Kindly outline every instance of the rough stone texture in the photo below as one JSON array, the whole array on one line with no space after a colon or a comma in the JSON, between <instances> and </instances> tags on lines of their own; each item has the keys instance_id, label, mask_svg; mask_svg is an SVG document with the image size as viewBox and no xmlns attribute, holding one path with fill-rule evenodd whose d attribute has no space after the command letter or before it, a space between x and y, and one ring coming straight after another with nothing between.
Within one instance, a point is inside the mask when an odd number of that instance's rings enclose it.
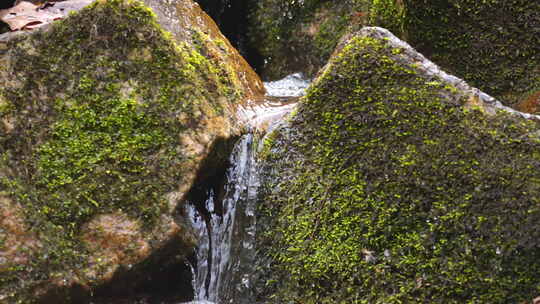
<instances>
[{"instance_id":1,"label":"rough stone texture","mask_svg":"<svg viewBox=\"0 0 540 304\"><path fill-rule=\"evenodd\" d=\"M195 241L181 216L184 196L204 169L209 171L227 161L224 141L239 134L242 128L236 117L240 107L264 92L261 81L220 33L210 19L190 0L157 2L147 1L156 13L137 0L98 1L70 17L30 33L7 33L0 36L0 214L4 215L0 221L0 303L83 303L99 287L118 276L128 291L145 277L139 273L190 253Z\"/></svg>"},{"instance_id":2,"label":"rough stone texture","mask_svg":"<svg viewBox=\"0 0 540 304\"><path fill-rule=\"evenodd\" d=\"M28 225L24 222L24 218L21 206L15 204L3 193L0 197L0 231L3 231L0 243L2 246L0 252L0 272L8 271L10 267L14 267L19 264L27 264L32 255L37 251L41 244L34 234L28 229Z\"/></svg>"},{"instance_id":3,"label":"rough stone texture","mask_svg":"<svg viewBox=\"0 0 540 304\"><path fill-rule=\"evenodd\" d=\"M525 99L519 102L515 107L518 110L522 112L540 114L540 91L539 91L532 94Z\"/></svg>"},{"instance_id":4,"label":"rough stone texture","mask_svg":"<svg viewBox=\"0 0 540 304\"><path fill-rule=\"evenodd\" d=\"M381 26L389 29L395 34L408 41L423 54L452 74L461 78L502 101L505 105L510 106L525 100L540 88L540 2L527 0L495 0L485 1L463 0L398 0L294 1L263 0L253 1L252 34L253 43L267 60L263 73L264 77L274 79L299 71L311 76L325 63L337 42L343 34L365 24Z\"/></svg>"},{"instance_id":5,"label":"rough stone texture","mask_svg":"<svg viewBox=\"0 0 540 304\"><path fill-rule=\"evenodd\" d=\"M538 295L540 263L540 170L540 145L537 121L504 110L490 97L443 71L385 30L377 28L365 28L345 41L311 87L288 122L266 137L261 155L265 175L258 213L258 270L258 303L466 303L526 303Z\"/></svg>"},{"instance_id":6,"label":"rough stone texture","mask_svg":"<svg viewBox=\"0 0 540 304\"><path fill-rule=\"evenodd\" d=\"M160 24L166 30L171 32L178 41L192 40L197 32L192 30L195 27L201 32L207 35L210 41L220 40L220 44L212 43L207 43L205 46L211 56L218 57L218 61L227 63L237 75L237 79L248 97L258 97L264 93L264 87L259 77L240 54L222 34L213 20L207 14L203 12L199 5L193 1L179 1L169 0L165 1L153 0L144 0L145 3L156 12Z\"/></svg>"},{"instance_id":7,"label":"rough stone texture","mask_svg":"<svg viewBox=\"0 0 540 304\"><path fill-rule=\"evenodd\" d=\"M523 111L525 112L517 111L504 105L493 97L470 85L462 79L447 73L434 63L410 46L409 44L395 36L387 30L379 27L364 27L361 31L354 33L345 35L338 44L334 54L339 54L344 46L346 46L352 37L357 36L365 36L380 40L387 40L392 46L401 50L401 54L405 61L413 63L418 70L427 77L437 78L442 80L442 82L457 89L457 91L449 92L443 96L446 101L450 103L458 104L464 99L468 100L463 104L467 107L475 107L490 115L495 115L499 109L528 119L532 119L540 121L540 115L528 114L535 112ZM333 65L326 65L319 73L324 73L326 69ZM535 98L531 103L536 100Z\"/></svg>"}]
</instances>

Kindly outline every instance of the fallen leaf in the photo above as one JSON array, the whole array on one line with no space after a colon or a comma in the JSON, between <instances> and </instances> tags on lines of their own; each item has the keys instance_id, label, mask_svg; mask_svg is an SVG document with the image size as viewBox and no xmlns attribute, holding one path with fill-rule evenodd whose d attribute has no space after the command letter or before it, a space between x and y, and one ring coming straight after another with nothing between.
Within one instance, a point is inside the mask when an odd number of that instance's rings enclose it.
<instances>
[{"instance_id":1,"label":"fallen leaf","mask_svg":"<svg viewBox=\"0 0 540 304\"><path fill-rule=\"evenodd\" d=\"M8 24L12 31L28 29L32 29L62 18L62 15L52 14L48 12L43 10L39 10L37 5L35 5L29 2L24 1L11 8L4 10L0 13L0 20Z\"/></svg>"},{"instance_id":2,"label":"fallen leaf","mask_svg":"<svg viewBox=\"0 0 540 304\"><path fill-rule=\"evenodd\" d=\"M95 0L72 0L74 1L52 2L47 2L39 6L27 1L22 1L13 7L8 9L0 10L0 21L7 23L12 31L23 30L30 30L63 18L67 17L70 12L79 10L92 3Z\"/></svg>"}]
</instances>

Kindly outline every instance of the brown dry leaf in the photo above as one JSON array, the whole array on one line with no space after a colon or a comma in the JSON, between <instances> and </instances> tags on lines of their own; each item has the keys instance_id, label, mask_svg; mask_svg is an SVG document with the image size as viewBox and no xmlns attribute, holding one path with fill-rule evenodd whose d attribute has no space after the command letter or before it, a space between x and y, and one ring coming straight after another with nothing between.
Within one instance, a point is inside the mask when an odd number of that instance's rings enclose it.
<instances>
[{"instance_id":1,"label":"brown dry leaf","mask_svg":"<svg viewBox=\"0 0 540 304\"><path fill-rule=\"evenodd\" d=\"M23 0L13 7L5 10L0 10L0 20L8 24L12 31L23 30L30 30L44 25L50 23L55 20L61 19L65 17L72 11L77 11L83 8L93 2L93 0L72 0L74 1L54 2L48 2L40 6L34 4Z\"/></svg>"},{"instance_id":2,"label":"brown dry leaf","mask_svg":"<svg viewBox=\"0 0 540 304\"><path fill-rule=\"evenodd\" d=\"M32 29L62 18L64 16L57 14L52 14L44 10L39 10L39 7L29 2L24 1L11 8L4 10L0 13L0 20L8 24L12 31L28 29Z\"/></svg>"}]
</instances>

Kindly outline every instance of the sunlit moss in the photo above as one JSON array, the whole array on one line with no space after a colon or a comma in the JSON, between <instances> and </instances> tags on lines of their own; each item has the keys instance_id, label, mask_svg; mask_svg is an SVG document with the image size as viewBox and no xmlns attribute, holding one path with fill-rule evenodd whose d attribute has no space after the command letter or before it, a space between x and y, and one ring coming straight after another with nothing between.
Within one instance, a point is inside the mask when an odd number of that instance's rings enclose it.
<instances>
[{"instance_id":1,"label":"sunlit moss","mask_svg":"<svg viewBox=\"0 0 540 304\"><path fill-rule=\"evenodd\" d=\"M11 199L22 206L27 224L39 238L42 246L29 263L23 263L0 273L0 295L10 295L9 301L27 303L40 300L32 295L40 284L58 278L69 280L86 268L88 251L80 240L81 227L97 215L120 213L128 215L148 233L155 227L160 216L169 210L166 195L188 181L184 176L196 170L181 135L187 132L204 134L209 120L215 117L229 118L225 107L237 102L241 95L238 82L230 69L205 53L205 44L212 43L204 34L194 35L195 42L175 42L157 23L154 13L138 1L97 1L89 7L45 30L10 41L8 47L9 64L0 67L0 75L5 83L0 89L0 190L9 193ZM213 128L230 128L224 124Z\"/></svg>"},{"instance_id":2,"label":"sunlit moss","mask_svg":"<svg viewBox=\"0 0 540 304\"><path fill-rule=\"evenodd\" d=\"M308 92L288 126L276 130L263 152L266 175L259 210L261 226L259 239L261 258L272 270L261 274L260 287L267 303L410 303L427 302L450 303L519 303L530 300L539 293L540 252L538 248L540 172L540 141L532 135L538 129L533 123L503 113L487 118L483 113L447 103L444 96L456 93L456 89L426 75L383 40L355 37L340 53Z\"/></svg>"}]
</instances>

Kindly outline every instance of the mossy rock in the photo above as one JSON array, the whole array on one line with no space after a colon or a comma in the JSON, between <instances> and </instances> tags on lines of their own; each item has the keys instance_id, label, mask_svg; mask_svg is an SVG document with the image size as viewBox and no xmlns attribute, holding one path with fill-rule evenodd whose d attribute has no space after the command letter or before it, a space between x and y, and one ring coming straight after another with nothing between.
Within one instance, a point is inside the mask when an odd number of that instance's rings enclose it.
<instances>
[{"instance_id":1,"label":"mossy rock","mask_svg":"<svg viewBox=\"0 0 540 304\"><path fill-rule=\"evenodd\" d=\"M397 0L293 1L263 0L252 2L251 29L252 42L266 59L263 76L270 79L280 78L293 72L303 72L309 76L315 75L319 68L324 65L341 36L366 24L382 26L409 42L421 52L450 72L501 100L507 105L512 105L525 99L540 89L540 5L539 1L519 0L510 1L502 0L479 1L469 0Z\"/></svg>"},{"instance_id":2,"label":"mossy rock","mask_svg":"<svg viewBox=\"0 0 540 304\"><path fill-rule=\"evenodd\" d=\"M286 124L267 136L261 154L264 176L258 212L258 289L261 303L527 303L540 294L540 141L538 135L538 123L497 108L497 102L455 77L446 74L387 31L379 28L366 28L349 39L332 59L301 101L296 112Z\"/></svg>"},{"instance_id":3,"label":"mossy rock","mask_svg":"<svg viewBox=\"0 0 540 304\"><path fill-rule=\"evenodd\" d=\"M404 28L408 35L408 39L418 50L449 71L510 105L525 99L540 88L540 2L525 0L495 0L485 1L463 0L441 0L437 1L417 0L405 0L406 12Z\"/></svg>"},{"instance_id":4,"label":"mossy rock","mask_svg":"<svg viewBox=\"0 0 540 304\"><path fill-rule=\"evenodd\" d=\"M235 86L241 88L246 98L257 99L266 92L260 78L240 54L225 37L220 31L215 22L202 10L198 4L193 1L178 1L173 4L166 3L158 0L144 0L144 3L150 7L157 15L160 24L166 30L172 33L175 39L179 41L203 41L200 52L207 57L214 60L217 65L228 68L228 73L235 74L235 77L229 77L236 82Z\"/></svg>"},{"instance_id":5,"label":"mossy rock","mask_svg":"<svg viewBox=\"0 0 540 304\"><path fill-rule=\"evenodd\" d=\"M134 275L120 276L126 281L143 277L135 272L151 265L189 254L195 241L180 212L185 195L196 179L202 166L208 169L226 162L227 154L218 143L238 135L243 128L237 120L236 113L249 97L261 95L263 89L260 80L208 19L191 0L169 5L148 0L148 5L154 5L157 14L140 2L128 0L97 1L70 17L30 34L4 34L0 53L0 216L0 303L30 303L44 301L51 303L83 303L68 297L75 294L90 296L94 290L119 274L133 269ZM166 15L176 11L183 19L172 22L176 16Z\"/></svg>"}]
</instances>

